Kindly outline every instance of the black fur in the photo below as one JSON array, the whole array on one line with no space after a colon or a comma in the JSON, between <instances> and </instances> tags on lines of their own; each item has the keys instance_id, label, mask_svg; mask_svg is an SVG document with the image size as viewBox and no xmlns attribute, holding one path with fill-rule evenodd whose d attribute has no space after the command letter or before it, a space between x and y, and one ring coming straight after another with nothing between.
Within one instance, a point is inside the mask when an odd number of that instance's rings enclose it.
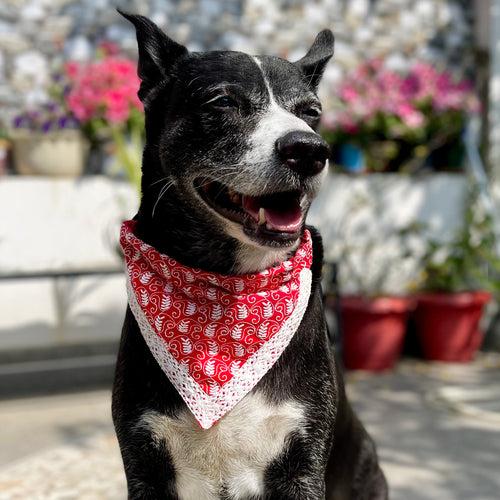
<instances>
[{"instance_id":1,"label":"black fur","mask_svg":"<svg viewBox=\"0 0 500 500\"><path fill-rule=\"evenodd\" d=\"M139 48L139 73L142 80L140 96L145 105L147 142L143 158L142 202L137 217L137 236L184 264L222 273L234 273L240 243L227 234L223 224L200 200L193 190L193 182L200 173L214 175L224 165L239 164L238 182L258 194L269 189L302 189L311 199L316 192L312 179L301 178L271 162L265 185L251 176L250 165L240 165L249 146L248 137L255 128L261 112L269 103L269 95L260 68L248 55L235 52L191 53L171 40L146 18L124 14L136 26ZM387 499L387 487L378 463L373 443L353 413L346 398L338 365L327 337L320 288L322 249L320 235L311 227L314 242L313 283L309 304L300 327L279 360L254 389L262 392L271 404L294 399L305 406L307 421L304 433L289 436L285 450L265 471L265 491L261 499ZM130 499L177 499L175 469L165 443L154 442L148 431L137 425L142 414L149 409L174 418L185 405L152 356L129 308L125 317L113 391L113 417L125 468ZM279 104L315 128L318 117L308 114L308 106L319 105L315 92L325 65L332 54L333 34L325 30L318 37L306 56L295 64L273 57L261 57L262 69ZM221 81L237 106L237 111L203 104L218 92ZM219 498L231 499L222 483Z\"/></svg>"}]
</instances>

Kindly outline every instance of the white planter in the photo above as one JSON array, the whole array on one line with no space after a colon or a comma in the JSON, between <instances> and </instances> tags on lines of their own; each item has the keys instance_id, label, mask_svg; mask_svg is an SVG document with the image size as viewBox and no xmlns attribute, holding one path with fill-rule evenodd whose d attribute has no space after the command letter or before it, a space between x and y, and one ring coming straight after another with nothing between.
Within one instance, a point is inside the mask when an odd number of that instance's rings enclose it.
<instances>
[{"instance_id":1,"label":"white planter","mask_svg":"<svg viewBox=\"0 0 500 500\"><path fill-rule=\"evenodd\" d=\"M42 133L23 131L16 131L12 138L14 163L16 171L22 175L39 175L61 177L75 177L82 174L87 156L88 146L80 132L76 130L65 130L56 132Z\"/></svg>"}]
</instances>

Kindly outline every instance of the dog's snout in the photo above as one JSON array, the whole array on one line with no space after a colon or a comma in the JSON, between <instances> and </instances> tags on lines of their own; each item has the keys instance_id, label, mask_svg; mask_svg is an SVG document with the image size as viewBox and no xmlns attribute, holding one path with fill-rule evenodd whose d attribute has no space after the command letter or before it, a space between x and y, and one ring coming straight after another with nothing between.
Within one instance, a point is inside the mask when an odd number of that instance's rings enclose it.
<instances>
[{"instance_id":1,"label":"dog's snout","mask_svg":"<svg viewBox=\"0 0 500 500\"><path fill-rule=\"evenodd\" d=\"M281 160L284 164L298 173L305 176L310 176L318 174L324 168L329 155L329 148L326 142L318 135L312 132L292 131L283 136L276 141L276 149Z\"/></svg>"}]
</instances>

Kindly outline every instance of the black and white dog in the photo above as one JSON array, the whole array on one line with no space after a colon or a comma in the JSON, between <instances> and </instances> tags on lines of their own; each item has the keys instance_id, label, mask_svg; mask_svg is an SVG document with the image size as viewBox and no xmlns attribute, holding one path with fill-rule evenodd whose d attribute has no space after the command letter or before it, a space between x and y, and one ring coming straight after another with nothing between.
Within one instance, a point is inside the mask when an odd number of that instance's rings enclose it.
<instances>
[{"instance_id":1,"label":"black and white dog","mask_svg":"<svg viewBox=\"0 0 500 500\"><path fill-rule=\"evenodd\" d=\"M315 131L322 109L316 91L322 73L333 52L333 35L328 29L320 33L305 56L295 63L271 56L254 56L232 51L192 52L170 39L146 17L123 14L136 28L139 51L140 98L145 106L147 143L143 155L142 200L136 219L136 235L154 248L188 266L225 274L237 274L259 271L286 259L297 247L304 229L304 218L326 172L328 147ZM377 460L374 444L353 412L347 400L337 362L328 341L320 289L322 250L320 236L310 227L313 237L312 291L302 323L276 364L238 405L209 430L201 429L149 351L130 308L125 318L113 392L113 417L125 468L130 499L356 499L387 499L386 481ZM279 206L289 227L262 220L262 206ZM253 200L251 207L242 204L242 198Z\"/></svg>"}]
</instances>

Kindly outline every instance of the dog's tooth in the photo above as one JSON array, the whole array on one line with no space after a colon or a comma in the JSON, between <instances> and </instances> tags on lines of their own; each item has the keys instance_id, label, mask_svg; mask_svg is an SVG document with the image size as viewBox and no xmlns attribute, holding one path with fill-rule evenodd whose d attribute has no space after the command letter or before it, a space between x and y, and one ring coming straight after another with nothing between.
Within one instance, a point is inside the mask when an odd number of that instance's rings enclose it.
<instances>
[{"instance_id":1,"label":"dog's tooth","mask_svg":"<svg viewBox=\"0 0 500 500\"><path fill-rule=\"evenodd\" d=\"M259 210L259 219L258 224L261 225L265 224L266 223L265 210L265 209L261 207Z\"/></svg>"}]
</instances>

